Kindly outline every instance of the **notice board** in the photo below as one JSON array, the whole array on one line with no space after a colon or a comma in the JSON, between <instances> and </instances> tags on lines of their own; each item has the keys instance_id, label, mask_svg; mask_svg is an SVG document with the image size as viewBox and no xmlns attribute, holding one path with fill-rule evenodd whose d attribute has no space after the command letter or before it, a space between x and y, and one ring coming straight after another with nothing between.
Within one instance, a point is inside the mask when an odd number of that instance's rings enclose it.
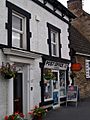
<instances>
[{"instance_id":1,"label":"notice board","mask_svg":"<svg viewBox=\"0 0 90 120\"><path fill-rule=\"evenodd\" d=\"M67 106L67 102L75 102L77 107L78 94L78 86L71 85L73 86L68 86L67 91L66 106Z\"/></svg>"}]
</instances>

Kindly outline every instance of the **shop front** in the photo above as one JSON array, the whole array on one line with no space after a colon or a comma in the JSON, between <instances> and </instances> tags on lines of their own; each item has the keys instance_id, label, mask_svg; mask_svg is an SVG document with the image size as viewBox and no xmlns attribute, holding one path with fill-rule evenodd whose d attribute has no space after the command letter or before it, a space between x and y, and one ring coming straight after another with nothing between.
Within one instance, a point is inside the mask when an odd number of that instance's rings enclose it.
<instances>
[{"instance_id":1,"label":"shop front","mask_svg":"<svg viewBox=\"0 0 90 120\"><path fill-rule=\"evenodd\" d=\"M52 107L55 108L60 107L60 104L64 102L65 102L66 98L66 91L68 76L68 69L69 61L62 59L57 59L53 57L50 59L51 58L46 59L46 58L47 57L43 58L43 63L41 65L41 105L44 105L48 107Z\"/></svg>"}]
</instances>

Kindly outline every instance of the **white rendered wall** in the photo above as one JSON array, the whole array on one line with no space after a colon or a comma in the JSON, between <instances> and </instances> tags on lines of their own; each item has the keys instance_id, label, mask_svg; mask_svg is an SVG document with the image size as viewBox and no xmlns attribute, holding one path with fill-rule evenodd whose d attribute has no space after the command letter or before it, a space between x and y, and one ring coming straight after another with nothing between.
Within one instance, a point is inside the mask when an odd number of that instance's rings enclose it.
<instances>
[{"instance_id":1,"label":"white rendered wall","mask_svg":"<svg viewBox=\"0 0 90 120\"><path fill-rule=\"evenodd\" d=\"M61 57L66 59L70 59L69 52L68 43L69 45L68 36L68 24L58 18L46 10L35 3L31 0L7 0L9 1L23 9L31 13L30 26L30 30L32 33L32 38L30 40L31 45L30 43L31 50L37 52L45 54L49 55L47 54L49 54L47 41L48 37L48 33L47 22L48 22L53 25L59 28L60 30L61 28L61 35L60 33L62 47L61 50ZM2 34L4 34L0 36L2 36L2 39L0 41L2 41L2 43L6 43L7 40L6 35L6 31L8 30L5 30L5 20L7 23L7 10L6 8L2 8L2 9L0 7L1 10L4 9L3 12L4 10L4 16L1 12L0 15L2 15L1 28L2 30L3 28L3 32L0 32L0 34ZM2 0L3 7L5 7L5 1ZM67 17L64 18L68 19ZM6 19L5 17L6 15Z\"/></svg>"},{"instance_id":2,"label":"white rendered wall","mask_svg":"<svg viewBox=\"0 0 90 120\"><path fill-rule=\"evenodd\" d=\"M0 75L0 118L1 118L5 117L3 116L6 115L7 111L7 104L8 96L7 98L8 94L8 91L7 93L8 89L8 80L4 80ZM0 52L0 67L3 61L4 62L6 59L6 58L3 54L1 49Z\"/></svg>"},{"instance_id":3,"label":"white rendered wall","mask_svg":"<svg viewBox=\"0 0 90 120\"><path fill-rule=\"evenodd\" d=\"M34 62L33 75L34 75L33 84L33 95L34 93L33 98L33 103L34 107L35 105L39 105L39 104L41 101L41 89L40 85L41 77L41 70L39 66L39 62L41 62L41 61L40 57L38 60L37 58Z\"/></svg>"},{"instance_id":4,"label":"white rendered wall","mask_svg":"<svg viewBox=\"0 0 90 120\"><path fill-rule=\"evenodd\" d=\"M32 38L30 40L31 46L30 46L32 51L33 51L49 55L47 40L48 38L48 31L47 22L61 29L61 32L60 37L62 46L61 51L61 57L65 59L70 59L69 54L69 50L68 46L69 42L68 37L68 25L64 22L47 11L41 7L39 6L31 0L7 0L9 1L23 9L31 13L30 26L30 32L32 32ZM41 73L39 65L40 59L36 59L35 62L34 66L31 67L29 72L34 74L30 76L30 87L33 86L33 91L30 91L30 95L32 95L32 98L30 98L30 102L34 105L38 104L41 100L40 97L41 99L40 83ZM0 44L7 44L7 29L5 29L5 23L7 23L8 13L7 14L6 0L0 0ZM0 115L6 114L7 102L7 82L1 79L0 77L0 111ZM2 50L0 50L0 66L2 62L6 61L6 56L4 56ZM31 108L33 107L32 105ZM33 100L33 104L32 102Z\"/></svg>"},{"instance_id":5,"label":"white rendered wall","mask_svg":"<svg viewBox=\"0 0 90 120\"><path fill-rule=\"evenodd\" d=\"M47 22L48 22L53 25L59 28L60 30L61 28L61 35L60 33L62 47L61 52L61 57L63 58L70 59L69 54L69 50L68 46L69 42L68 37L68 24L67 24L50 13L36 4L32 2L29 3L31 4L28 4L31 9L30 12L31 10L31 30L32 34L31 43L31 48L33 51L37 51L41 53L47 54L49 53L48 50L48 43L47 45L48 33ZM35 20L35 16L37 16L38 20L38 21Z\"/></svg>"},{"instance_id":6,"label":"white rendered wall","mask_svg":"<svg viewBox=\"0 0 90 120\"><path fill-rule=\"evenodd\" d=\"M7 20L7 14L6 1L4 0L0 0L0 44L7 44L7 39L6 41L7 37L7 30L5 28L5 24Z\"/></svg>"}]
</instances>

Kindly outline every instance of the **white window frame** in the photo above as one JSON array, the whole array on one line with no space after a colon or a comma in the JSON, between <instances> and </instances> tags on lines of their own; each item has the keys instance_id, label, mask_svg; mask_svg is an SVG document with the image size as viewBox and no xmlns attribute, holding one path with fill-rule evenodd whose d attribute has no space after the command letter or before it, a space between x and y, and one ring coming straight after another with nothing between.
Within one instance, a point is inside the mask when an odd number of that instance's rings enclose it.
<instances>
[{"instance_id":1,"label":"white window frame","mask_svg":"<svg viewBox=\"0 0 90 120\"><path fill-rule=\"evenodd\" d=\"M51 50L52 56L59 57L59 41L58 34L60 34L56 31L52 29L51 29ZM56 54L56 56L53 52L53 48L54 44L56 47L56 52L55 50ZM53 37L52 34L55 34L55 39L55 43L53 40L54 38L52 38Z\"/></svg>"},{"instance_id":2,"label":"white window frame","mask_svg":"<svg viewBox=\"0 0 90 120\"><path fill-rule=\"evenodd\" d=\"M12 42L12 45L13 47L17 47L21 49L26 49L26 44L28 43L26 42L26 18L23 15L18 14L18 13L14 12L12 13L12 16L15 16L19 18L22 20L22 30L18 30L18 29L13 28L13 26L12 26L12 34L14 32L22 35L22 44L20 44L20 46L13 46L13 42ZM21 42L21 41L18 41ZM13 21L12 21L13 22ZM22 47L21 47L22 46Z\"/></svg>"},{"instance_id":3,"label":"white window frame","mask_svg":"<svg viewBox=\"0 0 90 120\"><path fill-rule=\"evenodd\" d=\"M86 78L90 78L90 60L85 59L87 60L85 60L86 72Z\"/></svg>"}]
</instances>

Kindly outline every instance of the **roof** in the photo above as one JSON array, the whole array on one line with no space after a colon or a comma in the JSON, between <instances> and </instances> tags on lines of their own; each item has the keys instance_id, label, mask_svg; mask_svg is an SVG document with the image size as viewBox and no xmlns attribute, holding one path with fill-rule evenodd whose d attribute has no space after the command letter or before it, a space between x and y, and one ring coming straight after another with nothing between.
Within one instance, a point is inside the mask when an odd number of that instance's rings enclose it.
<instances>
[{"instance_id":1,"label":"roof","mask_svg":"<svg viewBox=\"0 0 90 120\"><path fill-rule=\"evenodd\" d=\"M47 2L48 2L58 9L59 10L64 14L70 18L76 18L76 16L71 12L63 5L58 1L56 0L47 0Z\"/></svg>"},{"instance_id":2,"label":"roof","mask_svg":"<svg viewBox=\"0 0 90 120\"><path fill-rule=\"evenodd\" d=\"M58 1L56 0L43 0L43 4L40 0L31 0L34 2L45 8L46 8L46 4L48 3L52 5L53 7L53 9L54 7L56 11L57 9L64 15L65 15L70 19L72 19L73 17L73 19L77 17L71 12L63 5ZM55 12L54 10L55 14L57 13ZM48 10L48 9L47 8L47 10Z\"/></svg>"},{"instance_id":3,"label":"roof","mask_svg":"<svg viewBox=\"0 0 90 120\"><path fill-rule=\"evenodd\" d=\"M90 54L90 43L78 30L72 26L70 28L70 39L71 43L70 47L72 48L77 52L85 54Z\"/></svg>"}]
</instances>

